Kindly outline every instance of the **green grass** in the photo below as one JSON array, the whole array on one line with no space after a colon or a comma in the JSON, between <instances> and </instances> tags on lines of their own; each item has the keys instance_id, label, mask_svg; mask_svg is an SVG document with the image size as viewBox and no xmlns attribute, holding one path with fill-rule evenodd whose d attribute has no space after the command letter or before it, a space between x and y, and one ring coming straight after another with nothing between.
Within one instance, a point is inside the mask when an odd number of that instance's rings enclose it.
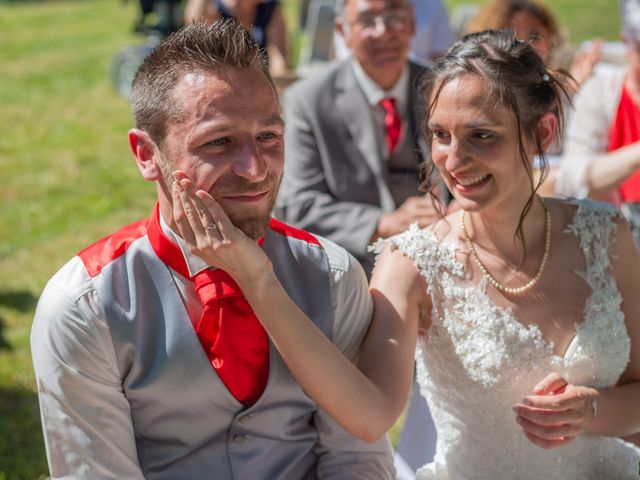
<instances>
[{"instance_id":1,"label":"green grass","mask_svg":"<svg viewBox=\"0 0 640 480\"><path fill-rule=\"evenodd\" d=\"M147 215L154 200L154 187L141 179L127 145L126 132L131 122L128 103L113 92L108 79L109 62L120 48L142 42L130 32L136 16L136 1L93 0L34 2L0 0L0 66L2 73L0 84L0 169L0 387L0 480L45 478L47 474L28 340L35 303L47 279L69 258L80 249L124 224ZM589 38L592 32L607 39L616 39L618 29L616 1L592 0L586 10L578 0L564 0L553 3L553 8L569 27L573 41ZM295 0L286 2L288 18L297 22Z\"/></svg>"},{"instance_id":2,"label":"green grass","mask_svg":"<svg viewBox=\"0 0 640 480\"><path fill-rule=\"evenodd\" d=\"M126 144L126 132L131 122L128 103L113 92L108 82L109 62L119 48L140 41L129 34L135 15L135 3L123 4L109 0L0 4L0 54L3 76L0 94L2 134L0 138L0 197L3 207L0 211L0 416L0 479L39 479L47 470L40 427L28 341L30 327L36 300L47 279L80 248L108 233L119 225L146 214L153 200L153 186L142 183Z\"/></svg>"}]
</instances>

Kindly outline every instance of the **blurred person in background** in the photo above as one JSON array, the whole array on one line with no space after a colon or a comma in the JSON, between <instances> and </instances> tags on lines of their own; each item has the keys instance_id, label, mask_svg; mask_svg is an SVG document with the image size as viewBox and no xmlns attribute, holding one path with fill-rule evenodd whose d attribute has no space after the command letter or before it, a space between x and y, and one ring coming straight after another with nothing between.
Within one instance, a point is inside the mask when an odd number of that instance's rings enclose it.
<instances>
[{"instance_id":1,"label":"blurred person in background","mask_svg":"<svg viewBox=\"0 0 640 480\"><path fill-rule=\"evenodd\" d=\"M413 0L415 31L410 48L409 55L412 60L424 63L428 63L444 54L455 40L455 35L450 25L448 12L442 0ZM345 43L344 37L336 31L334 35L334 46L336 59L343 59L350 55L351 51Z\"/></svg>"},{"instance_id":2,"label":"blurred person in background","mask_svg":"<svg viewBox=\"0 0 640 480\"><path fill-rule=\"evenodd\" d=\"M402 231L415 221L425 226L437 217L432 201L420 193L418 167L429 155L425 140L419 129L423 119L423 111L418 107L417 84L427 69L407 59L414 28L413 5L407 0L338 0L336 4L335 26L353 52L353 56L330 65L323 71L288 88L284 96L286 166L276 211L277 215L287 222L327 237L348 250L370 271L373 257L367 253L367 246L378 237L387 237Z\"/></svg>"},{"instance_id":3,"label":"blurred person in background","mask_svg":"<svg viewBox=\"0 0 640 480\"><path fill-rule=\"evenodd\" d=\"M640 0L623 0L620 4L622 35L627 65L602 71L586 83L575 99L575 110L568 130L564 160L562 164L557 187L559 193L580 198L589 197L607 200L620 208L630 222L636 243L640 245L640 156Z\"/></svg>"},{"instance_id":4,"label":"blurred person in background","mask_svg":"<svg viewBox=\"0 0 640 480\"><path fill-rule=\"evenodd\" d=\"M187 0L184 12L185 24L200 20L210 23L218 19L234 19L251 32L259 46L267 53L271 75L276 77L287 74L289 66L289 49L286 24L282 7L279 0Z\"/></svg>"},{"instance_id":5,"label":"blurred person in background","mask_svg":"<svg viewBox=\"0 0 640 480\"><path fill-rule=\"evenodd\" d=\"M134 31L145 34L153 33L157 34L162 38L178 30L182 24L182 0L140 0L140 17L137 21L134 27ZM148 24L148 18L152 17L155 12L157 22L153 24Z\"/></svg>"}]
</instances>

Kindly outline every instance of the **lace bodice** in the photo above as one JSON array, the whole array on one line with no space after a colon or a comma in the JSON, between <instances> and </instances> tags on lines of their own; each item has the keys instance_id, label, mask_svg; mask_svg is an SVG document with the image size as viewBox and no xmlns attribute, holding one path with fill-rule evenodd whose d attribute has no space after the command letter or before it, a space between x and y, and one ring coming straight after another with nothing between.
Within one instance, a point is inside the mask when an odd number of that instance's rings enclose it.
<instances>
[{"instance_id":1,"label":"lace bodice","mask_svg":"<svg viewBox=\"0 0 640 480\"><path fill-rule=\"evenodd\" d=\"M563 358L554 354L553 345L545 340L537 326L526 326L520 323L511 309L495 305L486 293L486 279L476 285L470 281L455 254L461 245L440 242L431 231L413 226L402 234L377 243L373 250L379 253L385 244L391 243L410 256L426 280L433 305L430 329L419 339L416 355L417 375L422 394L427 398L438 434L435 461L422 468L417 477L421 479L572 479L637 478L640 450L617 439L583 435L560 449L543 450L528 441L515 421L512 406L530 393L533 387L552 370L561 373L570 383L598 387L614 386L629 362L630 344L621 307L621 296L611 274L610 247L615 234L615 209L604 204L581 201L564 233L576 235L585 258L586 270L574 272L590 285L591 293L586 300L583 320L576 324L576 334Z\"/></svg>"}]
</instances>

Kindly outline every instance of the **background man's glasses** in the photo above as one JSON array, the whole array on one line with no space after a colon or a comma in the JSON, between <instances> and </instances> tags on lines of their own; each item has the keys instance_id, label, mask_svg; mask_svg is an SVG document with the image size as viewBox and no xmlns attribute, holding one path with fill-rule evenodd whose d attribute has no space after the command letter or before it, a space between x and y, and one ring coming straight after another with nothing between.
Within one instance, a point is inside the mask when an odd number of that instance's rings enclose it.
<instances>
[{"instance_id":1,"label":"background man's glasses","mask_svg":"<svg viewBox=\"0 0 640 480\"><path fill-rule=\"evenodd\" d=\"M388 10L377 15L367 14L361 14L353 23L358 26L363 34L370 34L383 31L384 29L396 31L404 30L407 26L409 17L409 13L407 8L398 8L396 9Z\"/></svg>"}]
</instances>

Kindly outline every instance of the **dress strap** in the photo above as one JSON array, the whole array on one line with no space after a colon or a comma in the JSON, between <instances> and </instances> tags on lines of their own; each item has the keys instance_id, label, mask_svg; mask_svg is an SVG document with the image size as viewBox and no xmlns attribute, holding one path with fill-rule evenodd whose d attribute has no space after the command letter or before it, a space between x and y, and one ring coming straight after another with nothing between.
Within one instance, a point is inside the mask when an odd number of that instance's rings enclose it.
<instances>
[{"instance_id":1,"label":"dress strap","mask_svg":"<svg viewBox=\"0 0 640 480\"><path fill-rule=\"evenodd\" d=\"M417 223L414 223L403 233L384 239L378 239L368 250L375 254L376 263L380 253L388 246L399 249L412 260L420 273L426 280L429 287L429 293L432 293L433 287L439 283L438 279L442 280L441 276L445 274L464 279L464 272L462 266L455 258L456 244L441 242L429 228L419 228Z\"/></svg>"},{"instance_id":2,"label":"dress strap","mask_svg":"<svg viewBox=\"0 0 640 480\"><path fill-rule=\"evenodd\" d=\"M613 206L606 203L589 200L581 200L577 202L578 207L571 223L566 227L565 232L575 234L579 241L580 247L585 257L586 263L586 269L585 276L593 288L603 287L609 280L611 275L611 250L615 237L617 227L615 219L622 214Z\"/></svg>"}]
</instances>

